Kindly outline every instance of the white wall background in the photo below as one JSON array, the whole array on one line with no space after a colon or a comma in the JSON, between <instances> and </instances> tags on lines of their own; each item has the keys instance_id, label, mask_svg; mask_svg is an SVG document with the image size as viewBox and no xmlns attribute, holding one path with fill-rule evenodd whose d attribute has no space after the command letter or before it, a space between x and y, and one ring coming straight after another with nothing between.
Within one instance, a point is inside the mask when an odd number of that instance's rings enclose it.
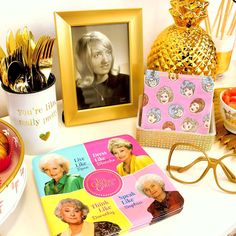
<instances>
[{"instance_id":1,"label":"white wall background","mask_svg":"<svg viewBox=\"0 0 236 236\"><path fill-rule=\"evenodd\" d=\"M0 24L0 45L5 51L6 37L7 33L10 29L15 33L18 28L22 29L26 25L33 33L36 40L43 34L47 34L51 36L55 36L54 17L53 13L56 11L74 11L81 10L104 9L141 8L143 9L143 42L144 64L146 66L146 58L153 42L157 36L164 28L173 23L172 18L168 10L170 6L169 0L39 0L23 0L19 1L7 0L1 5ZM57 79L57 98L61 100L61 89L60 72L58 67L57 50L55 46L53 64L53 72ZM208 8L210 18L212 23L221 0L210 0L210 5ZM0 117L1 117L7 114L6 102L4 93L0 87Z\"/></svg>"}]
</instances>

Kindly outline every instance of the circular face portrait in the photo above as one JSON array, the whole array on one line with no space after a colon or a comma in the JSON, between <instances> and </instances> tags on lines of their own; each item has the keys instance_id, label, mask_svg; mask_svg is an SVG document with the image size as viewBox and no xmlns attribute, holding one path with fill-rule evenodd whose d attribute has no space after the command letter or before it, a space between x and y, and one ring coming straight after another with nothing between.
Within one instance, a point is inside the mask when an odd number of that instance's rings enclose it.
<instances>
[{"instance_id":1,"label":"circular face portrait","mask_svg":"<svg viewBox=\"0 0 236 236\"><path fill-rule=\"evenodd\" d=\"M147 114L147 118L148 122L154 124L152 123L156 123L160 121L161 119L161 112L159 108L153 108L149 110Z\"/></svg>"},{"instance_id":2,"label":"circular face portrait","mask_svg":"<svg viewBox=\"0 0 236 236\"><path fill-rule=\"evenodd\" d=\"M166 86L165 86L161 88L160 89L157 93L156 95L157 99L161 104L165 104L170 102L173 101L173 92L171 88Z\"/></svg>"},{"instance_id":3,"label":"circular face portrait","mask_svg":"<svg viewBox=\"0 0 236 236\"><path fill-rule=\"evenodd\" d=\"M175 81L179 79L179 75L175 73L169 73L168 76L169 79L173 81Z\"/></svg>"},{"instance_id":4,"label":"circular face portrait","mask_svg":"<svg viewBox=\"0 0 236 236\"><path fill-rule=\"evenodd\" d=\"M210 126L210 117L208 113L207 115L206 115L203 117L203 121L204 127L208 129Z\"/></svg>"},{"instance_id":5,"label":"circular face portrait","mask_svg":"<svg viewBox=\"0 0 236 236\"><path fill-rule=\"evenodd\" d=\"M205 92L213 92L214 88L214 83L212 78L211 77L207 77L206 76L202 77L202 87Z\"/></svg>"},{"instance_id":6,"label":"circular face portrait","mask_svg":"<svg viewBox=\"0 0 236 236\"><path fill-rule=\"evenodd\" d=\"M203 111L203 110L205 106L205 102L204 100L200 98L195 98L197 99L194 99L191 103L189 107L190 112L194 113L198 113L202 111Z\"/></svg>"},{"instance_id":7,"label":"circular face portrait","mask_svg":"<svg viewBox=\"0 0 236 236\"><path fill-rule=\"evenodd\" d=\"M198 122L195 120L191 118L185 118L181 126L183 131L188 132L195 132L197 130L198 126Z\"/></svg>"},{"instance_id":8,"label":"circular face portrait","mask_svg":"<svg viewBox=\"0 0 236 236\"><path fill-rule=\"evenodd\" d=\"M156 87L159 83L160 79L158 71L152 70L146 70L145 75L145 84L150 87Z\"/></svg>"},{"instance_id":9,"label":"circular face portrait","mask_svg":"<svg viewBox=\"0 0 236 236\"><path fill-rule=\"evenodd\" d=\"M195 88L195 84L187 80L184 80L180 87L180 93L185 96L188 97L190 97L194 95Z\"/></svg>"},{"instance_id":10,"label":"circular face portrait","mask_svg":"<svg viewBox=\"0 0 236 236\"><path fill-rule=\"evenodd\" d=\"M173 104L171 105L170 105L168 110L169 116L175 119L177 119L183 116L184 112L184 109L181 105L177 104Z\"/></svg>"},{"instance_id":11,"label":"circular face portrait","mask_svg":"<svg viewBox=\"0 0 236 236\"><path fill-rule=\"evenodd\" d=\"M175 124L171 121L167 121L162 125L162 129L167 131L171 131L176 129L175 126Z\"/></svg>"},{"instance_id":12,"label":"circular face portrait","mask_svg":"<svg viewBox=\"0 0 236 236\"><path fill-rule=\"evenodd\" d=\"M147 105L149 100L149 99L148 95L144 93L143 96L142 105L143 107Z\"/></svg>"}]
</instances>

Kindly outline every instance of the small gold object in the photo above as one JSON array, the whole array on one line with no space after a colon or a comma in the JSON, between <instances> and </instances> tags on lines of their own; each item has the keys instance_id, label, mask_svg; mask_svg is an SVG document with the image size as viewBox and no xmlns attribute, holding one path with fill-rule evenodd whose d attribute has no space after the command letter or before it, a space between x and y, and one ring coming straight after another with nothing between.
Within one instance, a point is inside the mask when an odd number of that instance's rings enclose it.
<instances>
[{"instance_id":1,"label":"small gold object","mask_svg":"<svg viewBox=\"0 0 236 236\"><path fill-rule=\"evenodd\" d=\"M49 76L51 72L52 64L52 59L53 47L55 39L45 35L41 36L37 42L34 41L34 36L32 32L25 26L22 31L19 28L14 36L13 32L10 30L7 35L6 40L7 56L4 52L0 47L0 80L2 81L4 89L12 91L18 93L29 93L39 91L48 86L49 80Z\"/></svg>"},{"instance_id":2,"label":"small gold object","mask_svg":"<svg viewBox=\"0 0 236 236\"><path fill-rule=\"evenodd\" d=\"M209 3L204 0L170 0L172 7L170 11L174 19L175 23L164 30L157 38L154 42L149 53L147 65L149 69L164 71L180 74L190 74L212 76L214 79L216 75L216 50L213 42L211 38L199 25L202 20L207 16L207 7Z\"/></svg>"},{"instance_id":3,"label":"small gold object","mask_svg":"<svg viewBox=\"0 0 236 236\"><path fill-rule=\"evenodd\" d=\"M9 147L9 143L5 135L1 132L0 133L0 159L2 159L6 157L8 153Z\"/></svg>"},{"instance_id":4,"label":"small gold object","mask_svg":"<svg viewBox=\"0 0 236 236\"><path fill-rule=\"evenodd\" d=\"M7 35L6 41L6 45L7 51L9 55L13 53L16 48L16 44L14 36L12 31L10 30Z\"/></svg>"}]
</instances>

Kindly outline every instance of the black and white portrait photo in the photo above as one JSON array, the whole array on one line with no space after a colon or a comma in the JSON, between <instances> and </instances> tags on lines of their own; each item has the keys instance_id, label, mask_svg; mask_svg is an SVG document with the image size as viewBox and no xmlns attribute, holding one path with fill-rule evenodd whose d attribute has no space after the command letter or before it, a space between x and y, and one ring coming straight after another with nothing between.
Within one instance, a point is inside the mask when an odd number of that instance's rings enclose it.
<instances>
[{"instance_id":1,"label":"black and white portrait photo","mask_svg":"<svg viewBox=\"0 0 236 236\"><path fill-rule=\"evenodd\" d=\"M130 99L129 53L128 28L128 24L108 24L104 25L88 26L76 27L72 27L72 36L74 51L75 70L76 80L76 89L78 110L95 108L100 107L117 105L129 103Z\"/></svg>"}]
</instances>

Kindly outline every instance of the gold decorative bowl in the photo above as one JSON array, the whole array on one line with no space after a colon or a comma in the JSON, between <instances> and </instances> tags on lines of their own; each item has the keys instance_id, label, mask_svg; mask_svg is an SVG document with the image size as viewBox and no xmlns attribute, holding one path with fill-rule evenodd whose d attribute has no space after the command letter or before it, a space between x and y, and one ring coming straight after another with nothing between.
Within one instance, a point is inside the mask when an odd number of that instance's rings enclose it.
<instances>
[{"instance_id":1,"label":"gold decorative bowl","mask_svg":"<svg viewBox=\"0 0 236 236\"><path fill-rule=\"evenodd\" d=\"M10 163L8 163L9 166L4 170L0 172L0 225L6 220L9 215L13 212L17 205L20 199L25 188L26 182L26 168L24 162L24 146L23 141L17 130L12 126L4 120L0 119L0 132L6 136L9 141L11 148L7 158L10 158Z\"/></svg>"}]
</instances>

